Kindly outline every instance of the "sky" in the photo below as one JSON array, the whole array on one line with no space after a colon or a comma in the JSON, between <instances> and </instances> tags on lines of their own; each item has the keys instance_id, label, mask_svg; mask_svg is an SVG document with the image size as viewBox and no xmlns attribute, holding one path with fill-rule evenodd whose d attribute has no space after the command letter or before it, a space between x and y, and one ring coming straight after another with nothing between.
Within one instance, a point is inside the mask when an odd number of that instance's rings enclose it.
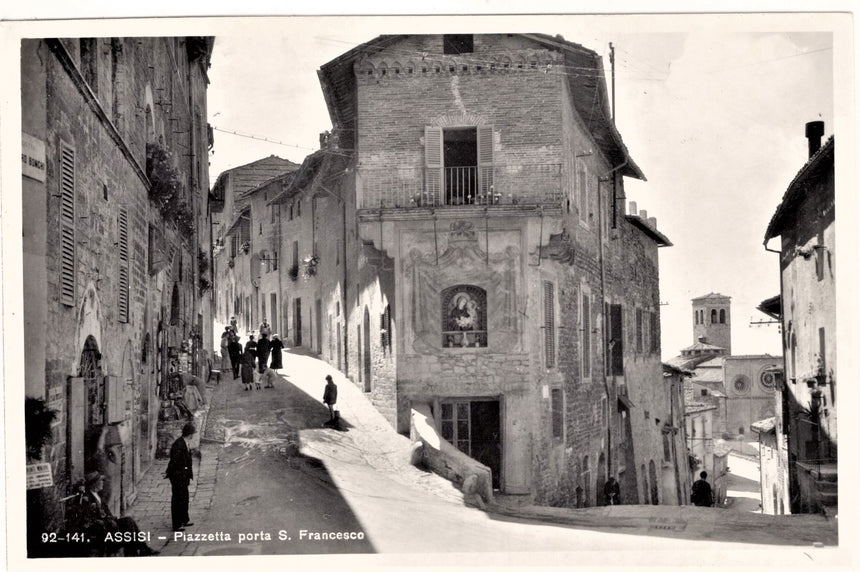
<instances>
[{"instance_id":1,"label":"sky","mask_svg":"<svg viewBox=\"0 0 860 572\"><path fill-rule=\"evenodd\" d=\"M527 31L558 35L603 54L608 74L610 41L616 49L616 122L630 153L647 177L647 182L626 179L627 198L658 219L658 227L675 245L660 250L660 290L663 358L668 359L693 342L691 299L714 291L732 297L732 353L782 355L778 325L751 323L770 320L755 308L761 301L779 293L778 255L764 250L764 231L790 181L807 160L806 121L823 120L826 138L835 132L833 82L834 37L824 21L755 21L755 17L548 17L517 18L447 18L443 31ZM210 158L211 181L223 171L272 154L298 162L318 148L319 132L332 128L316 73L321 65L381 33L439 33L439 19L296 18L279 21L271 29L257 24L248 32L217 35L210 73L209 122L216 128L214 153ZM271 143L236 135L232 131L280 143Z\"/></svg>"}]
</instances>

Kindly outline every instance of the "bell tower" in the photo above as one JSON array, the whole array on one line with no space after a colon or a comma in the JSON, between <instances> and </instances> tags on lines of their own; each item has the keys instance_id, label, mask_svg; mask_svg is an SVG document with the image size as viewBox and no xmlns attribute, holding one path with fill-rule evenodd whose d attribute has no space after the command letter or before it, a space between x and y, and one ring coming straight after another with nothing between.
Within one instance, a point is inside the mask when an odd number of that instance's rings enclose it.
<instances>
[{"instance_id":1,"label":"bell tower","mask_svg":"<svg viewBox=\"0 0 860 572\"><path fill-rule=\"evenodd\" d=\"M694 344L704 338L707 344L721 347L726 350L726 355L731 355L731 298L717 293L712 293L692 299Z\"/></svg>"}]
</instances>

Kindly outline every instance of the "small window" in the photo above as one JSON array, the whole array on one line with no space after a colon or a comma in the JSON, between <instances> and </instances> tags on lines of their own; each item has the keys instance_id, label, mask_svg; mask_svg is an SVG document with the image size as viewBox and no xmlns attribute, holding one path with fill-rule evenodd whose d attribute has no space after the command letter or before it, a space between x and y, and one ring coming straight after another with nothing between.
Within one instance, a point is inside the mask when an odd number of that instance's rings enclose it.
<instances>
[{"instance_id":1,"label":"small window","mask_svg":"<svg viewBox=\"0 0 860 572\"><path fill-rule=\"evenodd\" d=\"M468 53L472 53L474 50L474 36L471 34L447 34L443 36L443 53L449 55L455 55Z\"/></svg>"},{"instance_id":2,"label":"small window","mask_svg":"<svg viewBox=\"0 0 860 572\"><path fill-rule=\"evenodd\" d=\"M721 309L719 312L719 323L724 324L726 323L726 313L725 309Z\"/></svg>"},{"instance_id":3,"label":"small window","mask_svg":"<svg viewBox=\"0 0 860 572\"><path fill-rule=\"evenodd\" d=\"M713 324L717 323L718 318L717 317L717 311L716 309L712 309L711 312L711 323Z\"/></svg>"},{"instance_id":4,"label":"small window","mask_svg":"<svg viewBox=\"0 0 860 572\"><path fill-rule=\"evenodd\" d=\"M740 435L744 435L745 433L745 428L743 427L739 427L738 432Z\"/></svg>"},{"instance_id":5,"label":"small window","mask_svg":"<svg viewBox=\"0 0 860 572\"><path fill-rule=\"evenodd\" d=\"M640 354L643 350L643 311L637 308L635 312L636 334L636 351Z\"/></svg>"},{"instance_id":6,"label":"small window","mask_svg":"<svg viewBox=\"0 0 860 572\"><path fill-rule=\"evenodd\" d=\"M545 280L544 285L544 330L545 352L545 358L546 368L551 368L555 366L555 331L554 308L554 283Z\"/></svg>"},{"instance_id":7,"label":"small window","mask_svg":"<svg viewBox=\"0 0 860 572\"><path fill-rule=\"evenodd\" d=\"M701 391L700 392L703 397L708 395L708 390L706 389L701 389Z\"/></svg>"},{"instance_id":8,"label":"small window","mask_svg":"<svg viewBox=\"0 0 860 572\"><path fill-rule=\"evenodd\" d=\"M581 347L582 351L581 355L582 365L581 365L582 379L591 378L591 305L590 292L583 290L581 298L581 314L580 318L581 330Z\"/></svg>"}]
</instances>

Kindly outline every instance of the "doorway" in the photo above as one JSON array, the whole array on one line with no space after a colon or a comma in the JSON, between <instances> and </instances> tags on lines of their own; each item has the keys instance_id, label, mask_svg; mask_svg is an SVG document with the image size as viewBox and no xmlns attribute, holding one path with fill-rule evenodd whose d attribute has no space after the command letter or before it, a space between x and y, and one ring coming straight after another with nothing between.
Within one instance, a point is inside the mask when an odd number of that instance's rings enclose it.
<instances>
[{"instance_id":1,"label":"doorway","mask_svg":"<svg viewBox=\"0 0 860 572\"><path fill-rule=\"evenodd\" d=\"M301 305L301 299L297 298L294 302L294 310L293 314L294 322L294 344L297 348L302 345L302 328Z\"/></svg>"},{"instance_id":2,"label":"doorway","mask_svg":"<svg viewBox=\"0 0 860 572\"><path fill-rule=\"evenodd\" d=\"M365 307L364 314L363 356L364 378L364 391L369 393L372 389L371 382L371 364L370 341L370 319L368 307Z\"/></svg>"},{"instance_id":3,"label":"doorway","mask_svg":"<svg viewBox=\"0 0 860 572\"><path fill-rule=\"evenodd\" d=\"M442 436L462 452L490 468L492 472L492 485L494 489L500 489L501 457L501 443L500 404L499 400L477 400L473 401L460 401L442 402L440 410L440 422Z\"/></svg>"}]
</instances>

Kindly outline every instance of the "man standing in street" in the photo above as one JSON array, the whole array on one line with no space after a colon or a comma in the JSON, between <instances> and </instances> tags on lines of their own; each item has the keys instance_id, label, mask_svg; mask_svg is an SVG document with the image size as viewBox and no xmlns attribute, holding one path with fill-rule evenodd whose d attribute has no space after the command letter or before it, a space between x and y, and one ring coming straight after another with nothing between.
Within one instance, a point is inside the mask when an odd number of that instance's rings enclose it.
<instances>
[{"instance_id":1,"label":"man standing in street","mask_svg":"<svg viewBox=\"0 0 860 572\"><path fill-rule=\"evenodd\" d=\"M707 472L703 470L700 474L700 479L694 482L692 487L691 500L695 506L710 507L714 505L713 493L710 485L706 480L707 476Z\"/></svg>"},{"instance_id":2,"label":"man standing in street","mask_svg":"<svg viewBox=\"0 0 860 572\"><path fill-rule=\"evenodd\" d=\"M189 496L188 485L193 478L192 459L189 445L192 437L196 432L195 426L191 423L186 423L182 430L182 436L173 443L170 452L170 457L165 476L170 479L172 490L171 507L172 525L173 531L182 531L184 527L193 525L189 516Z\"/></svg>"},{"instance_id":3,"label":"man standing in street","mask_svg":"<svg viewBox=\"0 0 860 572\"><path fill-rule=\"evenodd\" d=\"M333 380L331 375L327 375L325 379L327 383L325 387L323 398L323 403L328 406L330 413L330 420L326 423L330 425L336 423L336 415L335 408L337 401L337 387Z\"/></svg>"}]
</instances>

